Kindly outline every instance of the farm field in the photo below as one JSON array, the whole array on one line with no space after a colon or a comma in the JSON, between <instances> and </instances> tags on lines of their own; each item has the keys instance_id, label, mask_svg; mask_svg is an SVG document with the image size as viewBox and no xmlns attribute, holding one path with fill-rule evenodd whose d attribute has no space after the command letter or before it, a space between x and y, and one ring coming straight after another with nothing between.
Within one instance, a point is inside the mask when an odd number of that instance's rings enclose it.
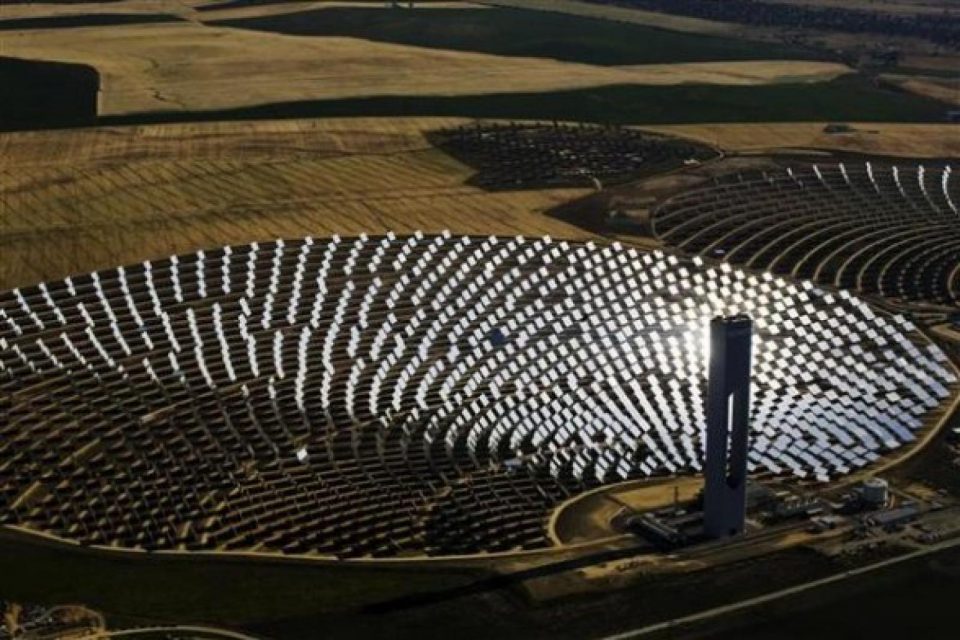
<instances>
[{"instance_id":1,"label":"farm field","mask_svg":"<svg viewBox=\"0 0 960 640\"><path fill-rule=\"evenodd\" d=\"M910 92L919 95L927 96L955 106L960 106L960 77L935 77L914 76L895 74L883 75L885 80Z\"/></svg>"},{"instance_id":2,"label":"farm field","mask_svg":"<svg viewBox=\"0 0 960 640\"><path fill-rule=\"evenodd\" d=\"M583 17L603 19L635 24L639 24L686 33L736 36L745 34L738 25L689 17L639 10L613 4L599 4L582 0L496 0L488 4L498 6L558 13Z\"/></svg>"},{"instance_id":3,"label":"farm field","mask_svg":"<svg viewBox=\"0 0 960 640\"><path fill-rule=\"evenodd\" d=\"M657 5L642 4L625 0L496 0L495 5L557 12L572 15L640 23L677 31L734 37L783 45L811 47L851 61L863 56L869 57L879 50L896 50L901 61L910 61L907 65L923 68L957 68L956 47L943 46L907 29L902 34L852 33L832 30L808 28L792 29L789 24L747 24L743 22L720 22L715 16L695 18L678 4L675 11L668 2ZM895 22L926 21L928 26L937 24L929 19L941 17L954 20L960 15L960 6L950 0L772 0L778 4L793 5L798 10L853 10L871 14L893 16ZM657 6L672 13L667 14L641 8Z\"/></svg>"},{"instance_id":4,"label":"farm field","mask_svg":"<svg viewBox=\"0 0 960 640\"><path fill-rule=\"evenodd\" d=\"M756 123L734 124L699 124L649 127L654 131L689 137L733 151L764 151L782 149L820 149L889 156L943 158L960 157L960 139L953 133L953 125L943 124L850 123L853 132L841 134L827 134L822 131L827 122L815 123Z\"/></svg>"},{"instance_id":5,"label":"farm field","mask_svg":"<svg viewBox=\"0 0 960 640\"><path fill-rule=\"evenodd\" d=\"M316 235L452 230L457 233L583 237L581 230L544 215L545 210L586 193L582 188L491 194L465 184L472 171L426 143L423 130L456 124L456 120L384 121L360 120L220 125L191 125L5 134L0 137L0 194L5 212L0 223L0 288L7 288L92 270L223 245Z\"/></svg>"},{"instance_id":6,"label":"farm field","mask_svg":"<svg viewBox=\"0 0 960 640\"><path fill-rule=\"evenodd\" d=\"M218 21L213 24L300 36L353 37L375 41L448 50L479 52L504 56L539 57L599 65L618 65L745 60L809 59L823 57L805 49L734 38L682 33L638 24L557 13L506 8L413 10L384 10L378 7L332 7L308 11Z\"/></svg>"},{"instance_id":7,"label":"farm field","mask_svg":"<svg viewBox=\"0 0 960 640\"><path fill-rule=\"evenodd\" d=\"M586 18L556 11L493 7L471 3L437 2L413 9L390 9L372 2L241 3L222 9L222 3L177 4L170 0L128 0L109 4L15 5L4 15L14 19L82 21L95 10L97 19L121 20L169 16L175 22L52 29L21 29L4 31L4 55L23 59L87 65L99 73L99 123L109 125L169 122L349 116L441 116L522 119L554 119L637 124L677 124L701 122L812 121L943 121L952 103L949 86L905 82L903 87L923 95L876 83L842 63L807 58L824 57L809 50L718 35L694 34L608 18ZM7 85L16 109L25 110L17 83ZM0 130L25 128L0 115ZM79 118L63 116L62 121L43 121L46 126L68 125ZM63 100L57 109L69 112L71 100ZM271 30L320 35L289 35Z\"/></svg>"},{"instance_id":8,"label":"farm field","mask_svg":"<svg viewBox=\"0 0 960 640\"><path fill-rule=\"evenodd\" d=\"M219 17L250 17L347 7L362 8L395 9L382 0L202 0L194 3L193 9L199 19L207 20ZM485 9L495 6L489 3L454 0L421 0L414 5L417 11L436 9ZM408 8L401 6L394 8L402 11Z\"/></svg>"},{"instance_id":9,"label":"farm field","mask_svg":"<svg viewBox=\"0 0 960 640\"><path fill-rule=\"evenodd\" d=\"M857 121L864 122L914 122L943 123L950 106L940 101L915 95L891 88L878 87L863 76L845 75L825 83L788 82L758 86L712 85L706 84L656 85L623 84L568 90L448 96L379 96L330 100L306 100L212 111L137 113L101 118L101 123L110 125L185 121L369 116L373 117L406 116L433 116L491 119L557 120L639 125L654 124Z\"/></svg>"},{"instance_id":10,"label":"farm field","mask_svg":"<svg viewBox=\"0 0 960 640\"><path fill-rule=\"evenodd\" d=\"M556 46L581 52L579 59L620 56L620 66L558 61L542 57L516 59L498 55L377 42L351 37L300 37L206 25L191 18L163 24L138 24L62 29L25 29L4 32L4 54L13 57L91 65L102 77L101 116L151 112L219 110L288 102L381 96L447 96L550 91L621 84L672 85L687 83L748 84L827 81L851 70L844 65L825 61L758 59L775 54L759 45L742 45L730 39L739 49L750 49L747 62L639 65L634 63L669 59L673 53L684 51L690 36L649 29L619 35L621 49L611 49L601 40L576 41L575 17L557 16L568 21L566 38ZM500 10L478 9L414 11L419 15L461 14L494 15ZM710 61L731 56L703 45L687 57ZM365 11L387 15L409 12L333 7L313 13L336 15L340 11ZM112 20L139 16L106 13L95 17ZM552 19L549 13L527 12L536 19ZM76 15L55 15L49 19L80 20ZM601 21L618 29L634 26ZM548 51L530 50L529 55L545 55ZM549 26L544 28L546 42L551 39ZM648 31L661 38L651 40Z\"/></svg>"}]
</instances>

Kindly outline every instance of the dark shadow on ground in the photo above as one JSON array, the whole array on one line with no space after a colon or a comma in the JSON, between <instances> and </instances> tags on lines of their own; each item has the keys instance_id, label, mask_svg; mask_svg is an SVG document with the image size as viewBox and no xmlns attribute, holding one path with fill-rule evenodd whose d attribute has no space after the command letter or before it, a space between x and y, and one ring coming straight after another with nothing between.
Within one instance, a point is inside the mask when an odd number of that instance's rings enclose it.
<instances>
[{"instance_id":1,"label":"dark shadow on ground","mask_svg":"<svg viewBox=\"0 0 960 640\"><path fill-rule=\"evenodd\" d=\"M150 24L176 22L184 21L180 17L168 14L133 14L106 13L102 14L84 14L35 17L0 20L0 31L48 29L111 26L137 24Z\"/></svg>"},{"instance_id":2,"label":"dark shadow on ground","mask_svg":"<svg viewBox=\"0 0 960 640\"><path fill-rule=\"evenodd\" d=\"M389 96L288 102L210 111L163 111L104 116L96 124L107 126L192 122L340 117L379 117L438 116L512 120L576 121L611 125L764 122L847 121L868 122L945 122L950 106L939 101L876 84L866 77L853 75L822 83L804 83L757 86L681 85L671 86L621 85L541 93L512 93L460 96ZM53 127L58 125L21 123L12 128L0 121L0 130Z\"/></svg>"},{"instance_id":3,"label":"dark shadow on ground","mask_svg":"<svg viewBox=\"0 0 960 640\"><path fill-rule=\"evenodd\" d=\"M441 116L514 120L576 121L606 124L676 124L710 122L795 122L818 121L903 122L945 122L949 106L939 101L880 86L861 76L846 76L824 83L780 84L754 87L705 85L654 86L622 85L542 93L518 93L465 96L390 96L278 103L213 111L163 111L101 117L101 125L129 125L178 122L346 117Z\"/></svg>"},{"instance_id":4,"label":"dark shadow on ground","mask_svg":"<svg viewBox=\"0 0 960 640\"><path fill-rule=\"evenodd\" d=\"M823 52L801 47L671 31L637 24L551 12L507 8L457 9L446 8L416 9L371 7L336 7L273 15L220 20L209 24L302 36L344 36L397 44L509 56L538 57L601 65L612 65L776 59L826 59Z\"/></svg>"},{"instance_id":5,"label":"dark shadow on ground","mask_svg":"<svg viewBox=\"0 0 960 640\"><path fill-rule=\"evenodd\" d=\"M0 130L91 125L96 121L99 84L99 73L91 66L0 57L0 85L3 94L0 100Z\"/></svg>"}]
</instances>

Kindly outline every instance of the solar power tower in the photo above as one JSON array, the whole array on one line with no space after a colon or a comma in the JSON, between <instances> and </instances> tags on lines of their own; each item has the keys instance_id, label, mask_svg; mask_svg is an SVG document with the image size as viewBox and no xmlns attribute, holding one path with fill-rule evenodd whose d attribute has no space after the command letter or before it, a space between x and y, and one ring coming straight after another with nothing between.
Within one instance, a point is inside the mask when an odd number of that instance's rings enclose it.
<instances>
[{"instance_id":1,"label":"solar power tower","mask_svg":"<svg viewBox=\"0 0 960 640\"><path fill-rule=\"evenodd\" d=\"M728 317L715 317L711 323L709 376L707 402L707 435L704 500L704 531L713 539L734 536L743 533L746 513L746 483L750 396L750 383L752 340L752 322L750 317L739 315Z\"/></svg>"}]
</instances>

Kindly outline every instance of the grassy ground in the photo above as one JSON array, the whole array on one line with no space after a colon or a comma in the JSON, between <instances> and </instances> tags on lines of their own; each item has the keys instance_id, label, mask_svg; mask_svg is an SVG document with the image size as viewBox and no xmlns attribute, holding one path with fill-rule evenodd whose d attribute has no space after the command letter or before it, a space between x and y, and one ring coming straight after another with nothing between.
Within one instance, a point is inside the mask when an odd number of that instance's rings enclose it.
<instances>
[{"instance_id":1,"label":"grassy ground","mask_svg":"<svg viewBox=\"0 0 960 640\"><path fill-rule=\"evenodd\" d=\"M960 79L954 78L911 76L884 74L883 79L892 84L917 95L929 97L960 108Z\"/></svg>"},{"instance_id":2,"label":"grassy ground","mask_svg":"<svg viewBox=\"0 0 960 640\"><path fill-rule=\"evenodd\" d=\"M580 596L552 606L530 606L513 587L519 582L485 580L486 574L459 569L418 566L396 568L298 564L268 561L146 555L127 557L98 554L27 541L0 532L0 598L37 604L77 602L105 613L110 627L157 621L182 624L201 623L244 630L273 638L371 639L456 637L462 640L485 638L566 639L594 637L731 601L828 572L831 563L805 550L784 552L762 559L699 572L694 575L635 576L636 584L624 590ZM565 581L563 570L550 574ZM690 588L710 583L718 588Z\"/></svg>"},{"instance_id":3,"label":"grassy ground","mask_svg":"<svg viewBox=\"0 0 960 640\"><path fill-rule=\"evenodd\" d=\"M685 85L673 86L622 85L539 93L518 93L472 96L390 96L352 99L294 102L206 112L141 114L104 118L104 124L129 124L172 121L357 116L433 116L512 119L563 120L619 124L651 124L835 121L884 122L943 122L949 106L936 100L876 86L862 76L844 76L828 82L748 86Z\"/></svg>"},{"instance_id":4,"label":"grassy ground","mask_svg":"<svg viewBox=\"0 0 960 640\"><path fill-rule=\"evenodd\" d=\"M682 611L689 611L720 602L735 600L739 595L767 589L770 585L817 575L826 569L827 563L809 553L783 553L766 561L699 572L693 576L664 576L641 578L631 587L618 591L611 591L570 598L547 605L530 606L505 589L422 602L413 606L395 607L374 615L329 617L319 622L309 618L283 620L252 629L270 637L290 639L315 638L321 633L325 639L371 639L455 637L461 640L498 638L502 639L547 640L597 638L648 622L663 620ZM757 579L766 571L774 571L783 571L769 580ZM703 588L704 585L718 585L717 589ZM556 579L565 580L561 573Z\"/></svg>"},{"instance_id":5,"label":"grassy ground","mask_svg":"<svg viewBox=\"0 0 960 640\"><path fill-rule=\"evenodd\" d=\"M321 10L221 21L212 24L296 35L357 37L376 41L452 50L479 52L507 56L544 57L567 61L603 65L618 65L737 60L808 59L823 57L804 49L746 41L739 39L689 34L600 19L578 17L564 14L503 8L489 9L437 9L426 11L354 7L335 7Z\"/></svg>"},{"instance_id":6,"label":"grassy ground","mask_svg":"<svg viewBox=\"0 0 960 640\"><path fill-rule=\"evenodd\" d=\"M931 558L925 558L886 569L851 583L847 582L769 606L720 622L734 628L722 629L717 622L685 637L718 640L807 640L813 638L900 640L907 638L949 638L955 634L955 607L957 595L960 591L960 550L955 548Z\"/></svg>"},{"instance_id":7,"label":"grassy ground","mask_svg":"<svg viewBox=\"0 0 960 640\"><path fill-rule=\"evenodd\" d=\"M738 25L669 14L638 10L624 5L607 3L601 4L588 0L495 0L488 3L503 7L561 13L576 16L608 20L660 28L687 33L736 37L750 37Z\"/></svg>"},{"instance_id":8,"label":"grassy ground","mask_svg":"<svg viewBox=\"0 0 960 640\"><path fill-rule=\"evenodd\" d=\"M852 121L853 132L841 134L824 134L825 122L795 123L692 124L654 127L658 131L689 137L733 151L747 152L795 148L804 149L822 149L889 156L943 158L960 157L960 138L955 132L956 125L938 124L863 123Z\"/></svg>"},{"instance_id":9,"label":"grassy ground","mask_svg":"<svg viewBox=\"0 0 960 640\"><path fill-rule=\"evenodd\" d=\"M848 67L834 63L798 60L766 60L658 65L601 66L542 58L510 58L478 52L446 50L340 37L299 37L267 32L211 26L187 19L163 24L135 24L83 29L28 29L3 32L3 54L21 58L83 64L95 67L102 76L101 115L114 115L158 111L183 111L219 110L277 103L382 96L447 96L521 92L532 93L608 85L702 83L729 84L760 84L798 80L815 83L849 71ZM497 10L428 9L415 13L489 13Z\"/></svg>"},{"instance_id":10,"label":"grassy ground","mask_svg":"<svg viewBox=\"0 0 960 640\"><path fill-rule=\"evenodd\" d=\"M0 534L0 599L47 604L79 602L105 612L110 626L138 625L150 620L184 624L201 623L242 629L271 638L380 639L407 637L455 637L464 640L484 638L565 639L599 637L748 598L833 573L845 567L802 548L688 575L634 576L632 585L619 582L620 590L598 589L595 594L572 597L550 605L530 606L500 583L484 583L482 575L425 567L400 570L289 564L272 561L233 561L228 559L97 556ZM699 628L676 630L660 638L731 638L799 640L809 638L945 638L954 618L951 607L960 584L960 553L956 549L730 616L714 619ZM398 591L430 594L398 601L389 597ZM368 602L381 602L375 609L359 609ZM482 588L459 588L479 581ZM622 577L631 575L628 562ZM553 578L565 581L563 572Z\"/></svg>"},{"instance_id":11,"label":"grassy ground","mask_svg":"<svg viewBox=\"0 0 960 640\"><path fill-rule=\"evenodd\" d=\"M224 10L255 7L289 4L298 0L213 0L204 4L200 4L195 7L198 12L220 11ZM335 3L340 2L344 4L357 5L367 4L380 8L389 8L384 0L321 0L326 2ZM460 4L457 0L417 0L416 4L418 8L431 8L429 5Z\"/></svg>"},{"instance_id":12,"label":"grassy ground","mask_svg":"<svg viewBox=\"0 0 960 640\"><path fill-rule=\"evenodd\" d=\"M409 594L457 587L480 578L476 572L432 568L429 572L406 569L350 567L339 565L300 564L279 561L97 552L70 546L28 541L0 530L0 598L18 602L59 603L82 602L108 614L175 622L206 622L235 627L262 624L270 620L347 610Z\"/></svg>"},{"instance_id":13,"label":"grassy ground","mask_svg":"<svg viewBox=\"0 0 960 640\"><path fill-rule=\"evenodd\" d=\"M0 219L0 289L221 245L316 235L450 230L459 233L582 237L584 232L544 214L554 206L587 192L581 188L492 194L466 184L472 170L430 146L421 130L450 126L458 121L444 120L413 121L349 119L310 122L189 124L155 127L10 134L0 137L0 195L5 209Z\"/></svg>"}]
</instances>

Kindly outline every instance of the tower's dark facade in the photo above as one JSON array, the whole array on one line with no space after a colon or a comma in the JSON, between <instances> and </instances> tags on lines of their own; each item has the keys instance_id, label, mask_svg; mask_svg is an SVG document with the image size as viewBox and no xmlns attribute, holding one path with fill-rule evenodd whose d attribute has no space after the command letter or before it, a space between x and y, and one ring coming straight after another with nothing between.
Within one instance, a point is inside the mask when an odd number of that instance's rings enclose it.
<instances>
[{"instance_id":1,"label":"tower's dark facade","mask_svg":"<svg viewBox=\"0 0 960 640\"><path fill-rule=\"evenodd\" d=\"M750 396L750 382L752 339L752 320L747 316L715 317L711 323L709 378L706 419L707 423L704 504L704 526L706 535L716 538L734 536L743 532L746 508L746 483Z\"/></svg>"}]
</instances>

